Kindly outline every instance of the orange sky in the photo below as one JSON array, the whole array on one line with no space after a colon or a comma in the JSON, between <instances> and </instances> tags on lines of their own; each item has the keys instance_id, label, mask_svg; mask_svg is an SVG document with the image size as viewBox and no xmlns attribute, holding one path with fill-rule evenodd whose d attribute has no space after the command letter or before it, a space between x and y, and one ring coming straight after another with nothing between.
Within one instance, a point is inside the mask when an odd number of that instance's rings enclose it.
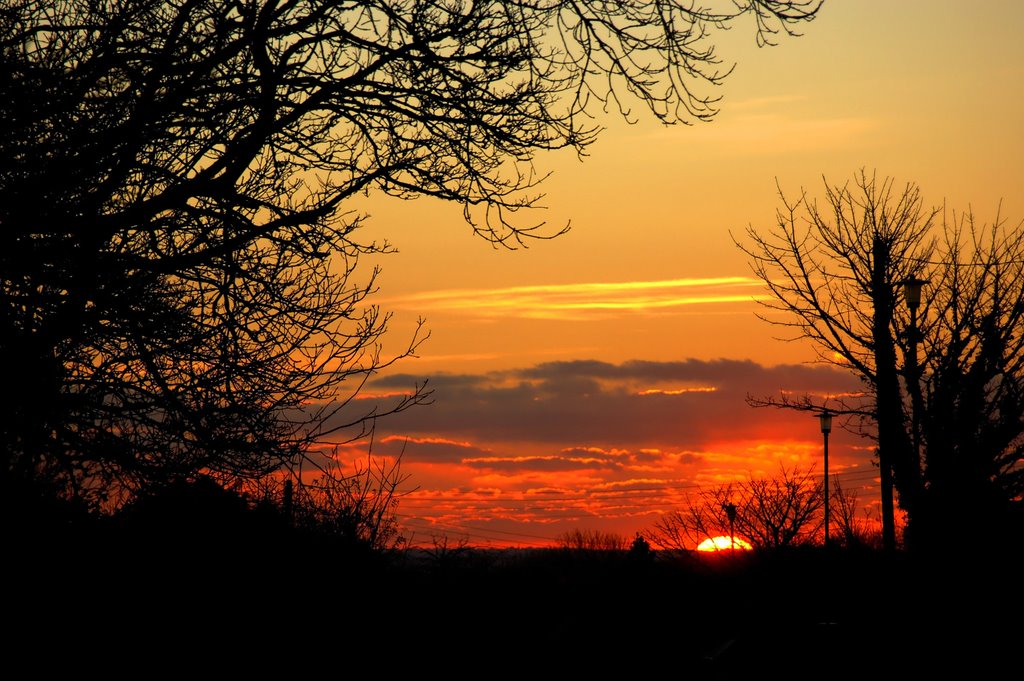
<instances>
[{"instance_id":1,"label":"orange sky","mask_svg":"<svg viewBox=\"0 0 1024 681\"><path fill-rule=\"evenodd\" d=\"M458 207L422 199L406 203L370 196L358 209L368 212L367 238L388 239L400 252L383 258L379 293L370 300L393 314L390 351L400 350L418 316L425 317L431 336L415 357L399 363L366 394L406 389L417 379L430 378L436 402L378 424L374 454L395 456L404 444L405 489L416 490L398 508L407 534L420 544L442 535L475 543L545 545L570 528L595 528L631 536L704 485L777 471L780 464L821 467L821 435L810 415L749 408L743 398L786 390L832 393L858 388L848 375L804 364L815 358L809 346L775 340L779 330L754 317L761 290L731 236L772 226L780 186L790 196L802 187L819 196L823 177L834 183L850 180L861 168L921 186L926 203L973 211L988 223L999 209L1014 224L1024 218L1024 87L1024 4L1007 0L969 5L951 0L826 0L820 16L798 37L761 50L742 26L717 39L721 57L738 65L721 89L721 113L711 124L665 127L643 118L633 126L612 117L600 119L607 129L582 162L567 153L537 157L538 170L552 173L538 219L556 227L571 221L570 233L516 252L495 248L473 236ZM868 507L878 501L867 441L836 431L830 444L831 467Z\"/></svg>"}]
</instances>

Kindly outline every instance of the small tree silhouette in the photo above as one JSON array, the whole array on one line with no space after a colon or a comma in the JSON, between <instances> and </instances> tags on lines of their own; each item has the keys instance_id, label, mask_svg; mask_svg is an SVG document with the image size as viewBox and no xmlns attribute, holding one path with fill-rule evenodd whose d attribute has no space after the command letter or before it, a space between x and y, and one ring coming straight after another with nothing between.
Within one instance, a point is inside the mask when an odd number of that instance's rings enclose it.
<instances>
[{"instance_id":1,"label":"small tree silhouette","mask_svg":"<svg viewBox=\"0 0 1024 681\"><path fill-rule=\"evenodd\" d=\"M813 542L822 522L820 515L824 502L822 487L809 470L786 469L783 465L779 476L770 478L750 478L743 482L702 490L695 499L689 497L683 509L667 513L645 535L655 545L668 550L690 551L707 538L723 535L728 536L734 529L736 536L745 538L756 548L780 548Z\"/></svg>"},{"instance_id":2,"label":"small tree silhouette","mask_svg":"<svg viewBox=\"0 0 1024 681\"><path fill-rule=\"evenodd\" d=\"M627 547L628 543L625 537L617 533L598 530L584 529L574 529L559 535L558 542L560 547L566 549L574 551L624 551Z\"/></svg>"},{"instance_id":3,"label":"small tree silhouette","mask_svg":"<svg viewBox=\"0 0 1024 681\"><path fill-rule=\"evenodd\" d=\"M650 562L654 557L654 553L647 539L641 533L637 532L631 545L630 544L629 555L630 559L636 562Z\"/></svg>"}]
</instances>

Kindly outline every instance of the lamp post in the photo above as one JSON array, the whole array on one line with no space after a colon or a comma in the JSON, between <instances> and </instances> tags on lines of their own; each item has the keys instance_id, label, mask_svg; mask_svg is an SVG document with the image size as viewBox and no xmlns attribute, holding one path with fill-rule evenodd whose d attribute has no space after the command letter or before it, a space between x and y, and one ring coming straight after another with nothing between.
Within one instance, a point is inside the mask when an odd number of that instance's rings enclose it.
<instances>
[{"instance_id":1,"label":"lamp post","mask_svg":"<svg viewBox=\"0 0 1024 681\"><path fill-rule=\"evenodd\" d=\"M832 425L832 414L828 409L824 409L818 416L820 423L820 428L823 435L824 479L824 543L827 550L829 546L830 516L829 487L828 443L828 441Z\"/></svg>"},{"instance_id":2,"label":"lamp post","mask_svg":"<svg viewBox=\"0 0 1024 681\"><path fill-rule=\"evenodd\" d=\"M734 526L737 510L735 504L731 503L727 503L723 505L723 507L729 521L730 527L730 548L735 551L735 539Z\"/></svg>"}]
</instances>

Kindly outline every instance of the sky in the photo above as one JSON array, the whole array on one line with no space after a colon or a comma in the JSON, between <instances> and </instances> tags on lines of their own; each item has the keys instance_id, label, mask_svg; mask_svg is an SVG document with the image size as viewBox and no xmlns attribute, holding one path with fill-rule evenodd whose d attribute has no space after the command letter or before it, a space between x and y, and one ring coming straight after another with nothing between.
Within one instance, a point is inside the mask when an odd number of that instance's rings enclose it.
<instances>
[{"instance_id":1,"label":"sky","mask_svg":"<svg viewBox=\"0 0 1024 681\"><path fill-rule=\"evenodd\" d=\"M824 182L845 183L862 170L920 186L926 204L974 213L982 222L1024 220L1024 40L1024 3L996 0L968 4L954 0L826 0L817 19L775 47L759 48L746 26L715 37L720 57L737 67L718 90L721 113L709 124L663 126L640 115L633 125L613 116L598 118L605 130L583 160L563 152L537 156L537 169L549 173L540 219L569 233L519 250L496 248L472 234L458 207L427 199L400 201L371 195L357 208L368 213L367 237L391 241L398 252L384 257L373 303L393 315L384 353L401 351L421 316L430 335L416 352L377 377L358 398L366 402L428 379L434 402L379 421L373 439L343 449L351 457L401 457L402 494L397 508L404 535L417 545L445 539L489 546L547 546L576 528L618 533L630 539L711 485L779 473L780 467L822 470L823 440L816 420L806 413L751 407L746 398L791 392L821 396L860 390L853 376L817 363L810 344L780 339L781 329L756 317L764 291L737 244L749 229L771 229L781 196L820 195ZM857 495L865 518L877 513L878 491L870 441L837 428L830 438L830 472Z\"/></svg>"}]
</instances>

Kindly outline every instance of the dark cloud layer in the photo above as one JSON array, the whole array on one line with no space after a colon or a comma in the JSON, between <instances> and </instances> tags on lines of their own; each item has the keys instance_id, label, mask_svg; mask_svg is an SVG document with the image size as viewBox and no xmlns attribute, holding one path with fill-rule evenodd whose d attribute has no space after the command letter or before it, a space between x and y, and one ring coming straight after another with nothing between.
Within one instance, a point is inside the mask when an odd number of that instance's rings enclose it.
<instances>
[{"instance_id":1,"label":"dark cloud layer","mask_svg":"<svg viewBox=\"0 0 1024 681\"><path fill-rule=\"evenodd\" d=\"M589 457L585 458L578 458L559 456L534 457L516 457L512 458L498 457L491 457L467 460L463 463L471 467L495 471L521 471L525 469L532 471L546 472L588 470L619 470L622 466L617 462L602 458Z\"/></svg>"},{"instance_id":2,"label":"dark cloud layer","mask_svg":"<svg viewBox=\"0 0 1024 681\"><path fill-rule=\"evenodd\" d=\"M419 438L438 438L484 446L488 443L528 443L546 446L552 455L568 447L617 447L634 451L649 447L674 451L697 450L710 441L771 436L784 438L787 433L813 432L806 413L749 406L746 397L778 396L783 390L797 395L856 392L861 386L851 374L828 366L798 365L763 366L751 361L723 360L690 360L675 362L631 361L619 365L595 361L549 362L522 370L477 374L442 374L434 376L394 375L375 382L375 389L408 386L429 378L435 402L380 420L377 431ZM459 444L418 442L407 445L406 453L419 460L454 461L466 458L485 458L487 454Z\"/></svg>"}]
</instances>

